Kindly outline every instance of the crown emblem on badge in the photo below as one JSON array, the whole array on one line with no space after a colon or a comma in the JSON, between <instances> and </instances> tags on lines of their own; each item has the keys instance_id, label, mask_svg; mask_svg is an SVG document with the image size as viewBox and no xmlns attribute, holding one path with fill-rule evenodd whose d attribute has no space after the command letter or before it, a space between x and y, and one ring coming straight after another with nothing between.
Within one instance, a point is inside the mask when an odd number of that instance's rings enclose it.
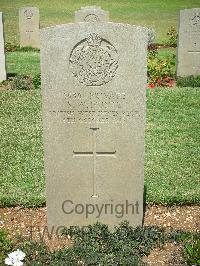
<instances>
[{"instance_id":1,"label":"crown emblem on badge","mask_svg":"<svg viewBox=\"0 0 200 266\"><path fill-rule=\"evenodd\" d=\"M87 39L87 42L89 46L94 46L92 47L98 46L102 45L101 44L102 39L98 34L94 33L93 33L89 35Z\"/></svg>"},{"instance_id":2,"label":"crown emblem on badge","mask_svg":"<svg viewBox=\"0 0 200 266\"><path fill-rule=\"evenodd\" d=\"M24 15L25 15L27 19L31 19L33 16L33 14L31 10L26 10L24 11Z\"/></svg>"},{"instance_id":3,"label":"crown emblem on badge","mask_svg":"<svg viewBox=\"0 0 200 266\"><path fill-rule=\"evenodd\" d=\"M100 86L105 84L111 81L115 75L118 67L118 53L114 46L109 42L96 33L91 33L84 39L75 46L71 52L69 60L70 64L70 68L73 76L81 83L87 86Z\"/></svg>"}]
</instances>

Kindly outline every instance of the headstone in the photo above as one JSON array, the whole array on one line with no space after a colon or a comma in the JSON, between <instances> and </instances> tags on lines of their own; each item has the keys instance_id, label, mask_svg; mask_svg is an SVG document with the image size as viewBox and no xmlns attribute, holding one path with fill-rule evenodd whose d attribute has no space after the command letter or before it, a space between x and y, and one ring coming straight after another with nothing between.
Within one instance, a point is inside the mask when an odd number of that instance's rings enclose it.
<instances>
[{"instance_id":1,"label":"headstone","mask_svg":"<svg viewBox=\"0 0 200 266\"><path fill-rule=\"evenodd\" d=\"M79 23L56 26L41 30L41 58L44 136L47 203L47 214L49 227L70 226L75 225L84 226L98 221L108 224L111 228L124 220L128 220L133 226L141 225L143 216L144 137L145 123L145 102L147 71L146 65L148 33L146 28L128 25L117 24L111 23Z\"/></svg>"},{"instance_id":2,"label":"headstone","mask_svg":"<svg viewBox=\"0 0 200 266\"><path fill-rule=\"evenodd\" d=\"M81 7L81 9L77 11L75 11L75 22L104 22L109 21L109 12L107 11L102 10L101 7L97 6L87 6L85 7ZM153 44L153 43L155 39L155 30L153 29L148 29L148 41L147 45L149 46L149 45Z\"/></svg>"},{"instance_id":3,"label":"headstone","mask_svg":"<svg viewBox=\"0 0 200 266\"><path fill-rule=\"evenodd\" d=\"M149 27L148 32L148 46L152 45L154 43L155 39L156 33L154 29L150 29Z\"/></svg>"},{"instance_id":4,"label":"headstone","mask_svg":"<svg viewBox=\"0 0 200 266\"><path fill-rule=\"evenodd\" d=\"M39 48L40 46L39 27L39 9L35 7L24 7L19 10L19 21L20 41L20 45L21 47L30 46L34 48Z\"/></svg>"},{"instance_id":5,"label":"headstone","mask_svg":"<svg viewBox=\"0 0 200 266\"><path fill-rule=\"evenodd\" d=\"M109 21L109 12L107 11L105 11L98 6L87 6L85 7L81 7L81 9L75 12L75 22L102 22Z\"/></svg>"},{"instance_id":6,"label":"headstone","mask_svg":"<svg viewBox=\"0 0 200 266\"><path fill-rule=\"evenodd\" d=\"M1 81L6 80L6 74L5 57L5 53L4 40L4 36L3 19L3 15L1 11L0 14L0 82L3 82Z\"/></svg>"},{"instance_id":7,"label":"headstone","mask_svg":"<svg viewBox=\"0 0 200 266\"><path fill-rule=\"evenodd\" d=\"M188 9L182 10L180 11L179 34L178 42L177 65L177 76L183 77L184 76L195 75L200 75L200 8L195 8L193 9Z\"/></svg>"}]
</instances>

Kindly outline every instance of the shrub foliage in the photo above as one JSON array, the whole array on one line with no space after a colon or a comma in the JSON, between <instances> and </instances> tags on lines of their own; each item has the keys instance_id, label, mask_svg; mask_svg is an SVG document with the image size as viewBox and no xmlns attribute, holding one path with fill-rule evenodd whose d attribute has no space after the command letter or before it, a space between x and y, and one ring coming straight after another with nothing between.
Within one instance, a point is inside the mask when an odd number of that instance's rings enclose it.
<instances>
[{"instance_id":1,"label":"shrub foliage","mask_svg":"<svg viewBox=\"0 0 200 266\"><path fill-rule=\"evenodd\" d=\"M19 239L15 249L20 249L26 254L25 261L25 265L39 265L41 266L46 265L55 266L53 265L64 266L68 265L97 266L102 266L106 265L115 266L119 265L127 266L131 265L138 266L142 266L147 265L143 262L142 258L149 255L151 250L155 247L162 247L165 242L172 242L177 244L182 243L186 240L184 255L185 260L192 265L200 265L193 263L197 263L199 259L199 234L180 231L165 232L162 228L155 226L147 226L134 228L127 223L129 222L123 222L122 224L110 231L107 225L99 223L83 227L75 227L65 228L62 233L68 237L70 236L73 242L73 246L51 252L43 242L36 242L31 240ZM7 255L10 250L10 241L5 246L4 254L3 258ZM2 238L0 234L0 239L2 243L6 243L7 237Z\"/></svg>"},{"instance_id":2,"label":"shrub foliage","mask_svg":"<svg viewBox=\"0 0 200 266\"><path fill-rule=\"evenodd\" d=\"M178 77L177 80L177 86L180 87L200 87L200 76L194 76L190 75L192 76L182 77Z\"/></svg>"},{"instance_id":3,"label":"shrub foliage","mask_svg":"<svg viewBox=\"0 0 200 266\"><path fill-rule=\"evenodd\" d=\"M148 79L150 84L156 84L160 86L163 86L170 85L170 80L173 80L175 75L174 71L175 61L175 56L161 57L158 56L158 50L156 49L152 49L151 51L150 49L148 56L147 69Z\"/></svg>"},{"instance_id":4,"label":"shrub foliage","mask_svg":"<svg viewBox=\"0 0 200 266\"><path fill-rule=\"evenodd\" d=\"M38 74L33 77L25 75L16 75L11 81L11 89L14 90L23 90L40 89L41 87L41 78L40 74Z\"/></svg>"},{"instance_id":5,"label":"shrub foliage","mask_svg":"<svg viewBox=\"0 0 200 266\"><path fill-rule=\"evenodd\" d=\"M191 237L188 237L184 242L184 257L185 257L188 264L189 265L200 265L200 235L197 234Z\"/></svg>"},{"instance_id":6,"label":"shrub foliage","mask_svg":"<svg viewBox=\"0 0 200 266\"><path fill-rule=\"evenodd\" d=\"M9 237L7 232L3 229L0 229L0 265L4 265L4 261L7 256L10 251L11 253L12 247L13 249L13 244Z\"/></svg>"},{"instance_id":7,"label":"shrub foliage","mask_svg":"<svg viewBox=\"0 0 200 266\"><path fill-rule=\"evenodd\" d=\"M168 31L167 34L168 39L167 41L167 45L176 47L177 45L178 34L175 28L175 27L172 26Z\"/></svg>"}]
</instances>

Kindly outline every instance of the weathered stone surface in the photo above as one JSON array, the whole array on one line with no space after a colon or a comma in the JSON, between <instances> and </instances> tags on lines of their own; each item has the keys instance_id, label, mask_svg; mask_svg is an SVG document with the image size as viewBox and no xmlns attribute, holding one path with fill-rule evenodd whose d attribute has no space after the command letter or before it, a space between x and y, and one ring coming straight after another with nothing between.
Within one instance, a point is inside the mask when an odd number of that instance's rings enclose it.
<instances>
[{"instance_id":1,"label":"weathered stone surface","mask_svg":"<svg viewBox=\"0 0 200 266\"><path fill-rule=\"evenodd\" d=\"M129 220L130 224L136 226L142 224L143 212L144 141L145 116L146 75L147 71L146 66L148 30L141 27L119 24L97 22L99 23L77 23L46 28L41 30L41 57L44 135L48 225L53 226L87 225L99 221L112 227L124 220Z\"/></svg>"},{"instance_id":2,"label":"weathered stone surface","mask_svg":"<svg viewBox=\"0 0 200 266\"><path fill-rule=\"evenodd\" d=\"M154 29L150 29L149 27L148 34L148 45L152 45L154 43L155 39L156 33Z\"/></svg>"},{"instance_id":3,"label":"weathered stone surface","mask_svg":"<svg viewBox=\"0 0 200 266\"><path fill-rule=\"evenodd\" d=\"M1 11L0 14L0 82L3 82L1 81L6 80L6 74L5 57L5 51L4 38L4 34L3 19L3 15Z\"/></svg>"},{"instance_id":4,"label":"weathered stone surface","mask_svg":"<svg viewBox=\"0 0 200 266\"><path fill-rule=\"evenodd\" d=\"M101 7L97 6L85 6L87 7L83 7L79 10L75 12L75 22L102 22L109 21L109 12L107 11L102 10Z\"/></svg>"},{"instance_id":5,"label":"weathered stone surface","mask_svg":"<svg viewBox=\"0 0 200 266\"><path fill-rule=\"evenodd\" d=\"M200 8L196 8L192 9L188 9L182 10L180 11L179 34L178 42L177 59L177 76L200 75Z\"/></svg>"},{"instance_id":6,"label":"weathered stone surface","mask_svg":"<svg viewBox=\"0 0 200 266\"><path fill-rule=\"evenodd\" d=\"M35 7L24 7L19 10L19 21L20 41L20 45L21 47L30 46L34 48L39 48L40 46L39 27L39 9Z\"/></svg>"}]
</instances>

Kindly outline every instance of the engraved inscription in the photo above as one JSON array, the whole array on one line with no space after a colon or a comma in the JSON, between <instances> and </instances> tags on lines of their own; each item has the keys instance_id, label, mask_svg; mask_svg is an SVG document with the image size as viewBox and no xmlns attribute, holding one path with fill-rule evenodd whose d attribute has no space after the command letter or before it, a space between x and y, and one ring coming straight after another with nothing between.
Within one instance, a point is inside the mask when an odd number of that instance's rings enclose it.
<instances>
[{"instance_id":1,"label":"engraved inscription","mask_svg":"<svg viewBox=\"0 0 200 266\"><path fill-rule=\"evenodd\" d=\"M195 14L197 15L193 15L191 19L191 22L192 26L200 26L200 14Z\"/></svg>"},{"instance_id":2,"label":"engraved inscription","mask_svg":"<svg viewBox=\"0 0 200 266\"><path fill-rule=\"evenodd\" d=\"M189 47L188 52L199 52L200 50L200 35L196 35L198 34L194 35L194 34L190 36L189 39Z\"/></svg>"},{"instance_id":3,"label":"engraved inscription","mask_svg":"<svg viewBox=\"0 0 200 266\"><path fill-rule=\"evenodd\" d=\"M69 93L64 93L64 98L66 102L66 107L71 110L89 110L93 109L98 110L113 110L122 109L127 103L129 99L128 98L124 92L90 92L86 93L76 92L67 92Z\"/></svg>"},{"instance_id":4,"label":"engraved inscription","mask_svg":"<svg viewBox=\"0 0 200 266\"><path fill-rule=\"evenodd\" d=\"M93 110L85 111L80 111L74 110L76 111L58 110L52 110L48 112L50 113L49 114L54 116L56 118L61 119L65 122L74 124L75 123L102 123L100 124L107 123L116 123L116 124L124 122L129 122L135 118L140 118L140 115L138 110L125 110L115 111L117 110L109 111L97 111Z\"/></svg>"},{"instance_id":5,"label":"engraved inscription","mask_svg":"<svg viewBox=\"0 0 200 266\"><path fill-rule=\"evenodd\" d=\"M96 139L97 131L100 128L89 128L92 130L93 134L93 151L84 151L86 152L80 151L73 151L73 157L82 157L87 156L85 157L92 156L93 158L93 192L91 197L95 198L99 197L99 195L97 191L97 171L96 167L97 163L97 157L111 157L116 158L116 150L114 151L105 151L107 152L101 151L97 151Z\"/></svg>"},{"instance_id":6,"label":"engraved inscription","mask_svg":"<svg viewBox=\"0 0 200 266\"><path fill-rule=\"evenodd\" d=\"M118 55L117 51L113 45L106 40L105 40L99 35L94 33L89 35L87 39L85 39L76 45L72 51L70 57L70 68L72 73L74 77L78 79L79 82L87 86L100 86L112 80L116 73L118 66Z\"/></svg>"},{"instance_id":7,"label":"engraved inscription","mask_svg":"<svg viewBox=\"0 0 200 266\"><path fill-rule=\"evenodd\" d=\"M130 104L130 97L123 92L83 92L85 93L77 92L67 92L69 93L64 93L64 97L63 101L62 108L53 108L49 112L50 115L56 119L61 119L63 122L68 123L117 123L128 122L134 119L140 118L140 114L139 110L141 106L135 103L134 105Z\"/></svg>"},{"instance_id":8,"label":"engraved inscription","mask_svg":"<svg viewBox=\"0 0 200 266\"><path fill-rule=\"evenodd\" d=\"M24 14L27 19L31 19L33 16L33 12L30 10L26 10L25 9Z\"/></svg>"},{"instance_id":9,"label":"engraved inscription","mask_svg":"<svg viewBox=\"0 0 200 266\"><path fill-rule=\"evenodd\" d=\"M99 21L99 17L97 15L93 14L90 14L88 15L84 18L85 23L86 22L98 22Z\"/></svg>"}]
</instances>

